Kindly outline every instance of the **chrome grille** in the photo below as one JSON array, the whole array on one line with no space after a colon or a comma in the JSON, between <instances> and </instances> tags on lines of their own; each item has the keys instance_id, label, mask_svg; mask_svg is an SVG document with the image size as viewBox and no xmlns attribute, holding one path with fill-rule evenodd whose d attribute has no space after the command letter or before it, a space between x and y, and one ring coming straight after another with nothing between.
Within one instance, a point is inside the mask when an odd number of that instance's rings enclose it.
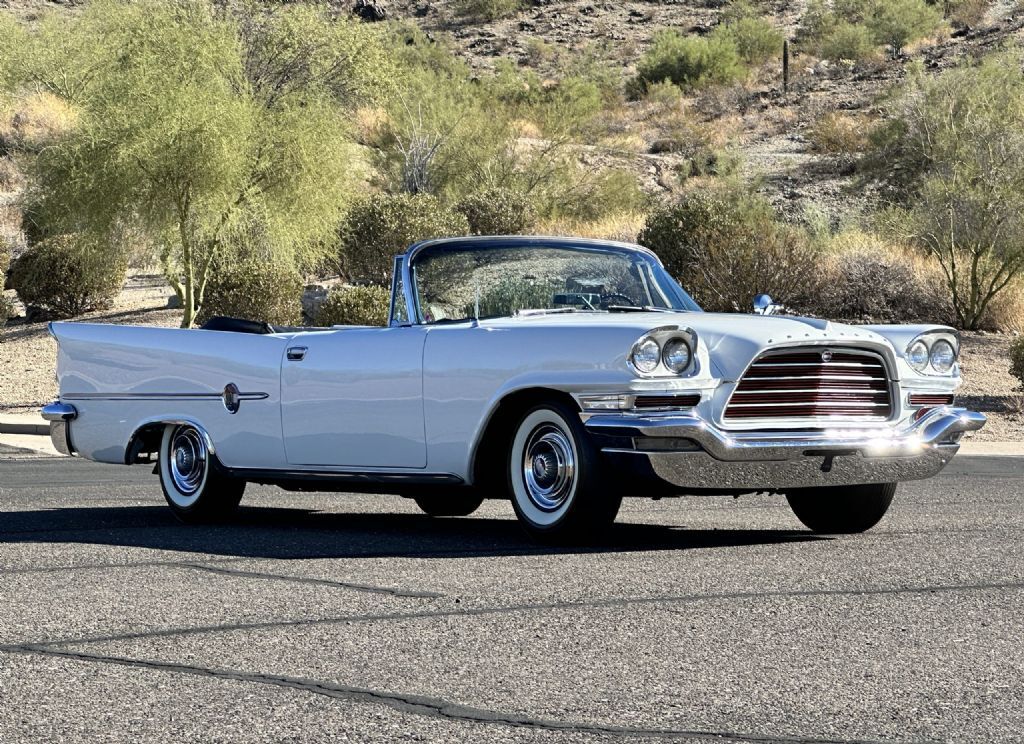
<instances>
[{"instance_id":1,"label":"chrome grille","mask_svg":"<svg viewBox=\"0 0 1024 744\"><path fill-rule=\"evenodd\" d=\"M886 420L892 415L892 400L885 364L880 356L870 352L848 349L818 348L785 350L767 352L753 362L737 385L726 407L724 419L793 419L836 418L866 420Z\"/></svg>"}]
</instances>

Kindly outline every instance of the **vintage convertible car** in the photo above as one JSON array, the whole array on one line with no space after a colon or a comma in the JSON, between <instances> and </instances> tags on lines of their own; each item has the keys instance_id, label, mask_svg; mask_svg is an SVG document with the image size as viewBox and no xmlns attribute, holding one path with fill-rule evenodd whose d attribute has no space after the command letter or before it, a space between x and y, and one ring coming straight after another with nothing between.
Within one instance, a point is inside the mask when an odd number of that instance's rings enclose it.
<instances>
[{"instance_id":1,"label":"vintage convertible car","mask_svg":"<svg viewBox=\"0 0 1024 744\"><path fill-rule=\"evenodd\" d=\"M623 497L772 492L785 495L797 517L812 530L831 533L864 531L879 522L891 503L898 482L935 476L957 452L961 436L984 425L984 415L953 406L959 376L957 335L945 326L856 326L772 314L770 298L758 297L754 314L711 314L702 311L645 248L612 242L540 237L486 237L429 240L396 258L388 327L285 328L219 317L199 331L55 322L60 400L43 408L55 445L63 452L113 464L154 463L168 504L186 522L221 518L237 507L247 481L291 489L381 492L409 496L430 515L467 515L486 498L508 498L526 531L546 539L577 536L613 521Z\"/></svg>"}]
</instances>

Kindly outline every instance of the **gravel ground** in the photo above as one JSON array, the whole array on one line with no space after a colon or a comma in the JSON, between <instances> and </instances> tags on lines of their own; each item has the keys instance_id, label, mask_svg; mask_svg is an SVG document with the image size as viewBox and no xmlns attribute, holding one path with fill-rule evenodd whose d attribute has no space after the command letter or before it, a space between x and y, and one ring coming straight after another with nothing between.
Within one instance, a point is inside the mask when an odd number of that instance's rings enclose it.
<instances>
[{"instance_id":1,"label":"gravel ground","mask_svg":"<svg viewBox=\"0 0 1024 744\"><path fill-rule=\"evenodd\" d=\"M989 423L983 430L969 436L977 441L1024 441L1024 392L1009 372L1008 348L1015 336L1006 334L964 333L963 338L962 365L965 380L958 401L989 415ZM0 413L22 413L34 411L57 396L54 375L56 344L47 332L45 323L28 323L14 319L0 331ZM139 273L130 277L125 289L110 310L91 314L81 318L88 321L171 327L180 325L181 311L166 308L172 294L159 275Z\"/></svg>"}]
</instances>

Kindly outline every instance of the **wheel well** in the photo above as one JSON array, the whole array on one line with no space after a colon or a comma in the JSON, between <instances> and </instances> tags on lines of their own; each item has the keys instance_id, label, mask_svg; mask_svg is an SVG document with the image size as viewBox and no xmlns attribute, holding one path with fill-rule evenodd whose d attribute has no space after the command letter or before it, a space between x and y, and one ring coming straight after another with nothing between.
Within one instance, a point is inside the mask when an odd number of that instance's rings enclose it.
<instances>
[{"instance_id":1,"label":"wheel well","mask_svg":"<svg viewBox=\"0 0 1024 744\"><path fill-rule=\"evenodd\" d=\"M525 411L532 406L545 402L559 402L567 405L574 410L580 410L575 400L568 393L548 388L527 388L506 395L492 412L483 431L478 440L473 459L472 470L473 484L488 489L499 488L503 482L505 460L515 427Z\"/></svg>"},{"instance_id":2,"label":"wheel well","mask_svg":"<svg viewBox=\"0 0 1024 744\"><path fill-rule=\"evenodd\" d=\"M159 452L162 436L167 423L163 422L153 422L142 426L135 431L129 440L125 453L125 464L129 465L141 463L150 463L156 461L154 455Z\"/></svg>"}]
</instances>

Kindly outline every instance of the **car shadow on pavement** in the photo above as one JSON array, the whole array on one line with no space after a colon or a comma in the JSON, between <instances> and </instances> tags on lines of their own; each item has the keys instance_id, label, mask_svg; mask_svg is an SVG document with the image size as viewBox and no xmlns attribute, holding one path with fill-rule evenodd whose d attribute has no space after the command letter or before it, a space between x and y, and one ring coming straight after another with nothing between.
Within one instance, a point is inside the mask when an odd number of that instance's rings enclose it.
<instances>
[{"instance_id":1,"label":"car shadow on pavement","mask_svg":"<svg viewBox=\"0 0 1024 744\"><path fill-rule=\"evenodd\" d=\"M0 544L33 543L79 543L199 553L229 557L303 559L362 557L458 557L542 554L704 549L828 540L803 531L722 529L714 530L619 522L604 534L584 544L558 547L537 544L529 539L514 520L485 517L433 518L418 514L386 513L330 513L290 508L242 507L231 524L194 526L179 524L164 506L74 507L0 513Z\"/></svg>"}]
</instances>

